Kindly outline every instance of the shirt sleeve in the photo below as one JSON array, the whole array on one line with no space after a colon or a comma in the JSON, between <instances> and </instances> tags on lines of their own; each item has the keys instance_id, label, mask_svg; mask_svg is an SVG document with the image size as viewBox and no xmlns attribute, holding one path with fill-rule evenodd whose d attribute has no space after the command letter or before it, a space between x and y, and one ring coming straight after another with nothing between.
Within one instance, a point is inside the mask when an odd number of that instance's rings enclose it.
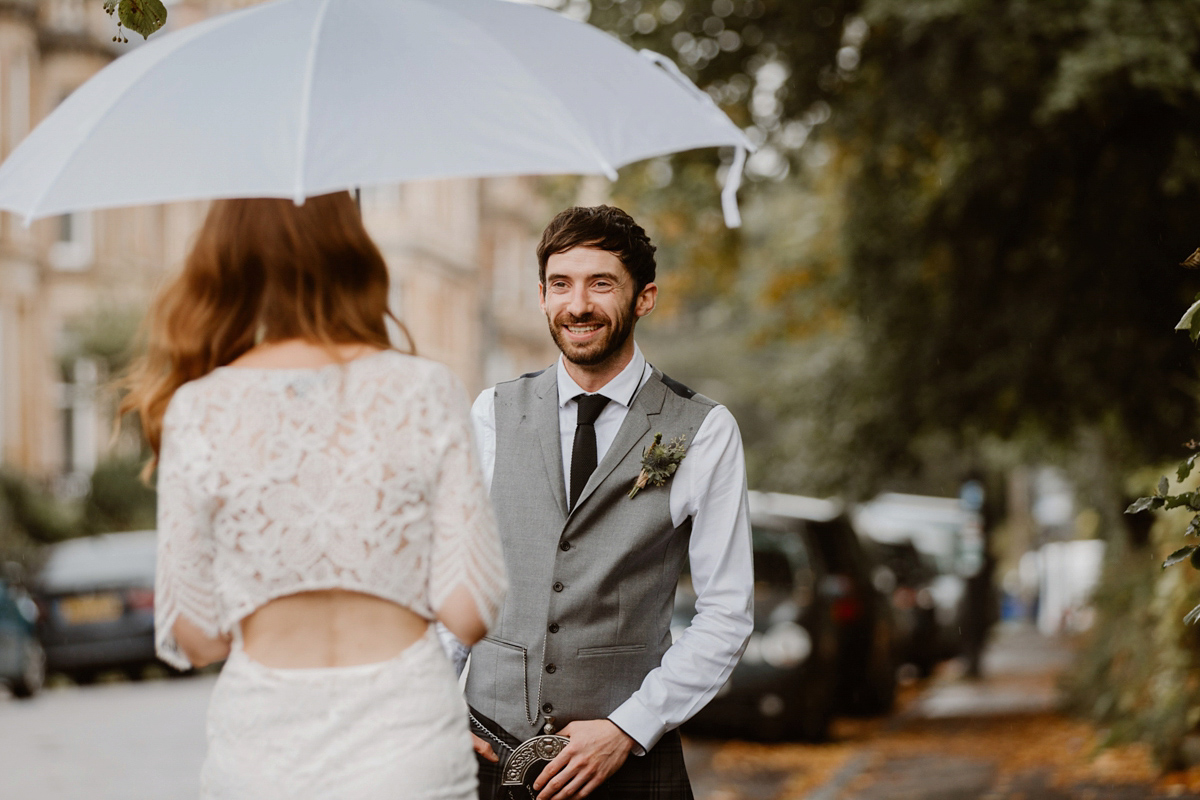
<instances>
[{"instance_id":1,"label":"shirt sleeve","mask_svg":"<svg viewBox=\"0 0 1200 800\"><path fill-rule=\"evenodd\" d=\"M689 516L693 519L689 550L692 582L697 595L696 613L690 625L665 653L660 665L646 676L637 692L609 715L609 719L638 743L641 754L653 747L665 732L679 726L706 705L730 677L753 630L753 559L743 447L736 422L728 410L719 405L708 413L672 482L671 509L676 525Z\"/></svg>"},{"instance_id":2,"label":"shirt sleeve","mask_svg":"<svg viewBox=\"0 0 1200 800\"><path fill-rule=\"evenodd\" d=\"M204 465L209 462L209 452L195 411L187 400L187 386L177 390L164 416L162 438L157 470L157 562L155 576L155 641L157 654L166 663L185 671L193 666L175 640L173 626L181 614L211 638L219 636L219 609L213 567L215 549L212 534L212 502L202 491Z\"/></svg>"},{"instance_id":3,"label":"shirt sleeve","mask_svg":"<svg viewBox=\"0 0 1200 800\"><path fill-rule=\"evenodd\" d=\"M471 409L471 421L480 458L480 464L484 485L490 496L495 460L496 443L495 420L495 388L487 388L477 397Z\"/></svg>"},{"instance_id":4,"label":"shirt sleeve","mask_svg":"<svg viewBox=\"0 0 1200 800\"><path fill-rule=\"evenodd\" d=\"M440 441L438 460L431 501L431 511L434 530L430 571L430 602L433 609L440 609L450 594L461 586L468 590L483 620L489 628L494 624L507 587L503 557L495 518L481 475L463 386L446 370L433 405L444 411L435 434Z\"/></svg>"}]
</instances>

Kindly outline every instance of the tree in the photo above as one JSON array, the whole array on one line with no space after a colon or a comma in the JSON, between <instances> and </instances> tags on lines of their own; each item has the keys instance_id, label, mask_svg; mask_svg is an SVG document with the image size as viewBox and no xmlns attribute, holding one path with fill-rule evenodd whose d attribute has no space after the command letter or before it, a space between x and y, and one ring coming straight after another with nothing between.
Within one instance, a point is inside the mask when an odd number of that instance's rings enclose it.
<instances>
[{"instance_id":1,"label":"tree","mask_svg":"<svg viewBox=\"0 0 1200 800\"><path fill-rule=\"evenodd\" d=\"M862 327L872 366L863 383L895 399L886 412L892 427L871 426L871 446L889 465L902 459L911 430L979 430L1009 437L1025 432L1067 442L1084 426L1109 430L1130 463L1177 453L1179 434L1195 416L1195 361L1185 344L1169 334L1192 280L1174 265L1196 245L1194 214L1200 200L1200 119L1194 109L1200 87L1200 5L1194 2L1080 0L1056 4L970 0L927 2L878 0L863 11L871 30L854 85L844 94L835 119L845 183L845 268L841 290Z\"/></svg>"}]
</instances>

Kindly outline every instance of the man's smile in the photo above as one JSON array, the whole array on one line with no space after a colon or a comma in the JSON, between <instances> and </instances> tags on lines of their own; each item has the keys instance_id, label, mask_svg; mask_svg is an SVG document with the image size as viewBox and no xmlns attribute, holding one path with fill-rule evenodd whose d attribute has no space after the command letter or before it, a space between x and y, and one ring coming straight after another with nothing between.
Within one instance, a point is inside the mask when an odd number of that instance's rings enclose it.
<instances>
[{"instance_id":1,"label":"man's smile","mask_svg":"<svg viewBox=\"0 0 1200 800\"><path fill-rule=\"evenodd\" d=\"M563 325L569 336L572 341L579 342L585 341L591 338L604 327L601 323L593 322L581 324L567 324Z\"/></svg>"}]
</instances>

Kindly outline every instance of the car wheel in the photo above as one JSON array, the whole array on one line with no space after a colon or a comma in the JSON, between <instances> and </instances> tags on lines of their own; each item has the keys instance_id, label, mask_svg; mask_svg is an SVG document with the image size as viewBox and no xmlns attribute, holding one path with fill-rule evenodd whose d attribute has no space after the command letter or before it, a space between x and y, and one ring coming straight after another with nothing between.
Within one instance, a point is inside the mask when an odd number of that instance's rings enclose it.
<instances>
[{"instance_id":1,"label":"car wheel","mask_svg":"<svg viewBox=\"0 0 1200 800\"><path fill-rule=\"evenodd\" d=\"M809 742L827 742L830 737L830 728L833 716L833 704L824 698L812 698L803 708L794 721L794 734L796 738ZM825 698L832 698L827 693Z\"/></svg>"},{"instance_id":2,"label":"car wheel","mask_svg":"<svg viewBox=\"0 0 1200 800\"><path fill-rule=\"evenodd\" d=\"M25 646L24 661L21 676L12 682L11 691L15 697L25 699L33 696L40 692L44 685L46 674L46 658L44 650L36 640L30 640Z\"/></svg>"},{"instance_id":3,"label":"car wheel","mask_svg":"<svg viewBox=\"0 0 1200 800\"><path fill-rule=\"evenodd\" d=\"M877 623L873 637L872 650L864 701L864 711L873 714L889 714L895 704L896 686L896 667L890 631L884 623Z\"/></svg>"},{"instance_id":4,"label":"car wheel","mask_svg":"<svg viewBox=\"0 0 1200 800\"><path fill-rule=\"evenodd\" d=\"M98 675L96 671L90 670L73 672L70 676L78 686L84 686L90 685L96 682Z\"/></svg>"}]
</instances>

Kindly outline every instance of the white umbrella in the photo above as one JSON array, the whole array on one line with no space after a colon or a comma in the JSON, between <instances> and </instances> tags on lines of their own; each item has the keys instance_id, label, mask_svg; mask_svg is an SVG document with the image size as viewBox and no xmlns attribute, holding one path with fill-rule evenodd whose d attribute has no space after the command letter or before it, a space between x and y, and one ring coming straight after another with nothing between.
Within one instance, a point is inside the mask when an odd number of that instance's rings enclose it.
<instances>
[{"instance_id":1,"label":"white umbrella","mask_svg":"<svg viewBox=\"0 0 1200 800\"><path fill-rule=\"evenodd\" d=\"M600 30L541 7L497 0L276 0L208 20L150 42L113 62L72 94L27 137L0 168L0 206L31 219L80 210L210 198L265 196L303 198L346 188L421 179L522 174L603 174L614 180L617 167L655 156L714 145L738 148L722 197L728 223L737 226L736 190L749 141L718 107L661 56L644 57Z\"/></svg>"}]
</instances>

